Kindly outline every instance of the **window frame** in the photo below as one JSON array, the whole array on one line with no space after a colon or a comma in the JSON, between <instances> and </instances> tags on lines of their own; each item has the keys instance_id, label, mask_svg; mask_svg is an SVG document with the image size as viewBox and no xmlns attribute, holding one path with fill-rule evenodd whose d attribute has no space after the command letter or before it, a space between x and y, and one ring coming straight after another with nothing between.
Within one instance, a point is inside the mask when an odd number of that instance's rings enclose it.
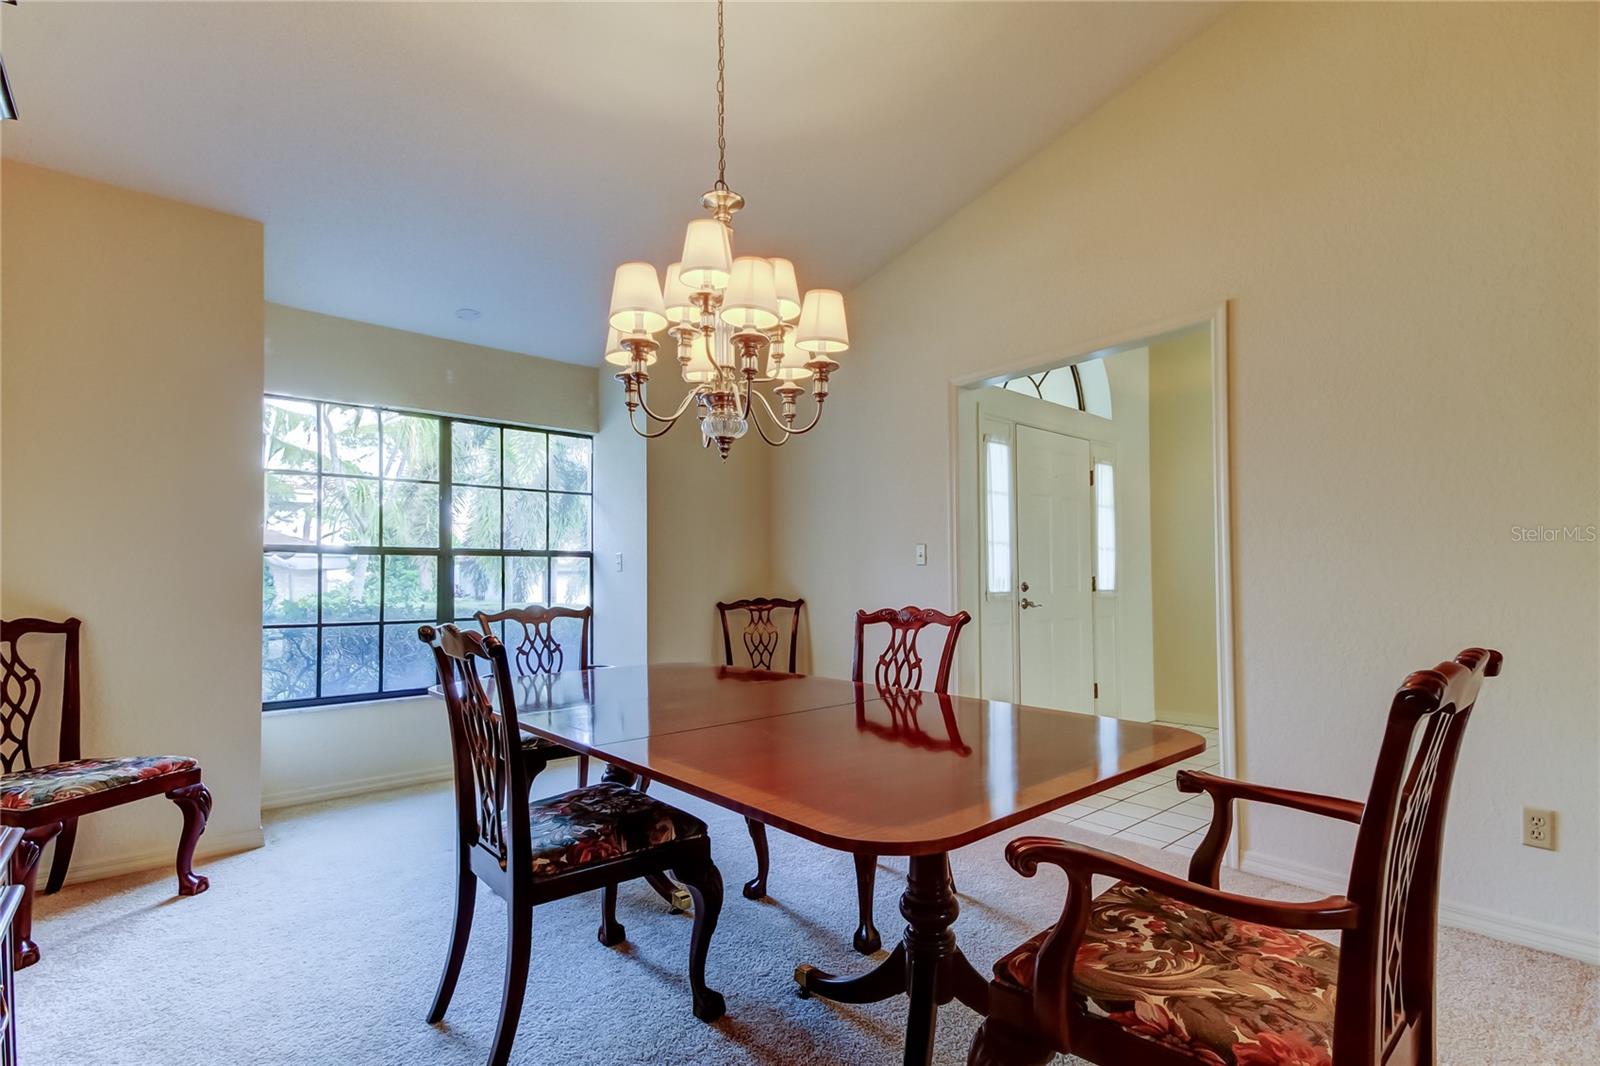
<instances>
[{"instance_id":1,"label":"window frame","mask_svg":"<svg viewBox=\"0 0 1600 1066\"><path fill-rule=\"evenodd\" d=\"M454 565L459 556L500 558L502 603L505 595L507 558L539 558L545 560L546 599L552 594L556 559L584 559L591 606L594 592L594 502L596 483L593 433L368 403L319 399L265 391L261 400L315 405L317 469L310 471L269 467L264 449L260 471L263 493L269 473L314 477L316 485L317 538L311 544L272 543L267 537L263 513L263 560L272 555L314 555L317 560L317 609L314 621L260 622L263 635L270 630L308 630L316 636L315 697L261 702L261 713L409 698L425 695L429 687L383 690L386 627L397 624L436 625L456 620ZM458 485L453 472L453 429L457 424L487 427L499 431L499 483L493 487L470 481L458 482L461 488L496 488L500 494L500 548L456 548L452 524L453 491ZM324 407L360 408L373 411L379 427L380 459L377 475L329 473L323 469ZM328 545L322 540L323 480L332 477L372 482L377 485L377 545ZM323 638L328 629L371 627L377 631L377 691L323 696ZM324 558L366 556L380 560L376 619L354 621L324 620ZM436 547L389 546L385 541L383 506L385 485L395 482L438 486L439 541ZM426 418L440 423L438 479L386 476L381 463L384 415ZM388 557L426 556L436 560L434 619L390 618L386 598ZM538 492L546 497L544 549L509 549L504 547L506 498L508 492ZM506 430L545 434L545 488L528 489L505 484ZM589 547L583 550L551 548L551 496L586 496L589 500ZM549 483L551 441L555 436L585 440L590 444L588 491L553 489Z\"/></svg>"},{"instance_id":2,"label":"window frame","mask_svg":"<svg viewBox=\"0 0 1600 1066\"><path fill-rule=\"evenodd\" d=\"M1120 516L1117 498L1117 464L1113 455L1103 454L1096 450L1091 456L1093 472L1090 506L1092 518L1092 545L1093 553L1091 573L1094 578L1095 592L1114 597L1120 590ZM1108 587L1101 568L1108 552L1110 557L1110 583ZM1109 547L1102 542L1107 523L1110 527L1111 541Z\"/></svg>"},{"instance_id":3,"label":"window frame","mask_svg":"<svg viewBox=\"0 0 1600 1066\"><path fill-rule=\"evenodd\" d=\"M998 387L1024 395L1031 395L1026 390L1009 387L1018 382L1024 382L1031 387L1033 398L1087 414L1084 391L1078 366L1074 363L1063 367L1056 367L1048 370L1015 376L1001 383ZM1077 402L1075 408L1043 397L1043 386L1051 374L1069 372Z\"/></svg>"},{"instance_id":4,"label":"window frame","mask_svg":"<svg viewBox=\"0 0 1600 1066\"><path fill-rule=\"evenodd\" d=\"M982 435L983 529L983 580L985 596L992 600L1008 600L1013 597L1015 585L1015 503L1014 446L1011 432L1004 434L990 432ZM1003 503L1006 530L1003 575L996 570L995 550L998 542L995 534L994 523L999 514L996 503ZM994 482L993 453L994 447L1004 451L1005 483L998 491ZM1003 589L995 588L993 583L996 576L1003 576L1007 586ZM1004 496L1003 501L997 501L996 494Z\"/></svg>"}]
</instances>

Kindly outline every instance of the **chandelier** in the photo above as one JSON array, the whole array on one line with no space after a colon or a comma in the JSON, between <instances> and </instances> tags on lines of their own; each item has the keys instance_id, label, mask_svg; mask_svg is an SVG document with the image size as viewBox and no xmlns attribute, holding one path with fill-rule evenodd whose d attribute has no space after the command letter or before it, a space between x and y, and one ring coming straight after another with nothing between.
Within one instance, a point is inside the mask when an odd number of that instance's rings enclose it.
<instances>
[{"instance_id":1,"label":"chandelier","mask_svg":"<svg viewBox=\"0 0 1600 1066\"><path fill-rule=\"evenodd\" d=\"M627 262L616 268L604 360L623 369L615 376L623 384L630 423L641 437L663 436L692 409L708 448L714 441L724 461L734 441L744 436L752 424L765 442L776 447L816 427L838 362L833 357L850 346L841 292L815 288L801 295L790 259L732 255L732 217L746 202L726 183L724 7L717 1L717 180L701 201L711 216L688 223L681 260L667 267L664 287L655 267L648 262ZM655 336L664 331L675 341L677 361L689 391L675 409L665 415L650 408L645 389L661 347ZM798 403L808 384L815 404L810 420L797 427ZM641 426L635 414L642 410L647 421ZM770 435L760 416L763 412L772 427ZM777 407L763 389L769 387Z\"/></svg>"}]
</instances>

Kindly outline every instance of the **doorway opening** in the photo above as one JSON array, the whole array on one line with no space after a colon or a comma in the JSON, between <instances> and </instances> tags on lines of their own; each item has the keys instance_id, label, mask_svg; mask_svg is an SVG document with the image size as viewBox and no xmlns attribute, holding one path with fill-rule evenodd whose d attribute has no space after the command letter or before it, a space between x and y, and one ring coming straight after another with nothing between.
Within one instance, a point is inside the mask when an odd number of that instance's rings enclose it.
<instances>
[{"instance_id":1,"label":"doorway opening","mask_svg":"<svg viewBox=\"0 0 1600 1066\"><path fill-rule=\"evenodd\" d=\"M1208 735L1221 773L1232 771L1232 657L1227 490L1226 309L1204 318L984 379L956 384L957 597L977 622L959 660L964 689L990 699L1188 727Z\"/></svg>"}]
</instances>

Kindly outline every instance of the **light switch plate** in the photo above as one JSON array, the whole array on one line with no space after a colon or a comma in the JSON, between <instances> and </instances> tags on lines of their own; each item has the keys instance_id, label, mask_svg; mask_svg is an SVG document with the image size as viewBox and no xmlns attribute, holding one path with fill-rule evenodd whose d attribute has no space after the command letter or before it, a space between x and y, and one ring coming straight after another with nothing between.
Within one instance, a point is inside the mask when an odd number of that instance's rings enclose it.
<instances>
[{"instance_id":1,"label":"light switch plate","mask_svg":"<svg viewBox=\"0 0 1600 1066\"><path fill-rule=\"evenodd\" d=\"M927 545L924 543L919 543L915 545L915 563L918 567L927 565Z\"/></svg>"}]
</instances>

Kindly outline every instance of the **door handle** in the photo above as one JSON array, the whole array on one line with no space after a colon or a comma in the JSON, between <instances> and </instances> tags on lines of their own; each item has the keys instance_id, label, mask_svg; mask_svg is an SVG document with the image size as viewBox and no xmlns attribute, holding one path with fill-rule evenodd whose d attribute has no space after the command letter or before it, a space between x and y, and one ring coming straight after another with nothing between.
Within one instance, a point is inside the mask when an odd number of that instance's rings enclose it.
<instances>
[{"instance_id":1,"label":"door handle","mask_svg":"<svg viewBox=\"0 0 1600 1066\"><path fill-rule=\"evenodd\" d=\"M1035 602L1025 596L1020 602L1019 607L1024 610L1036 607L1042 606L1042 604Z\"/></svg>"}]
</instances>

